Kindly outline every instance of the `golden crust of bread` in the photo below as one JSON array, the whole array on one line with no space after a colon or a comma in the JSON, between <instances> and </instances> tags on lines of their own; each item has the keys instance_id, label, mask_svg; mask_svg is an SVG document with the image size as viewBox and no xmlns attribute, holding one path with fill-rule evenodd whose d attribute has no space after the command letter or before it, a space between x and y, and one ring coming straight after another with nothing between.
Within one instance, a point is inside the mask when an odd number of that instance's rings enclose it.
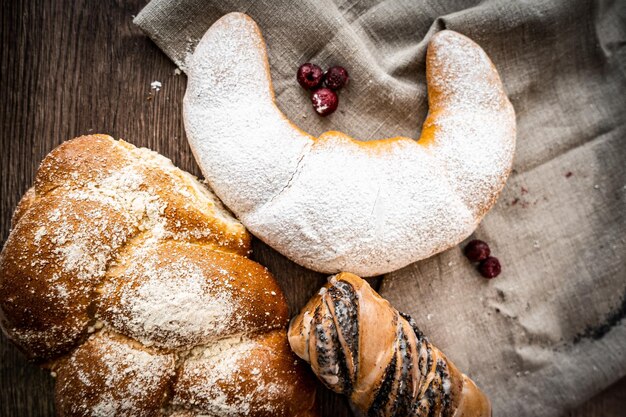
<instances>
[{"instance_id":1,"label":"golden crust of bread","mask_svg":"<svg viewBox=\"0 0 626 417\"><path fill-rule=\"evenodd\" d=\"M62 416L91 415L114 415L109 413L114 410L123 415L160 416L160 410L166 402L169 387L175 374L175 356L171 354L163 354L145 347L122 336L100 332L80 346L55 366L57 376L56 389L56 403L57 413Z\"/></svg>"},{"instance_id":2,"label":"golden crust of bread","mask_svg":"<svg viewBox=\"0 0 626 417\"><path fill-rule=\"evenodd\" d=\"M90 319L89 309L93 301L95 288L104 277L107 259L114 257L119 249L136 230L126 213L107 203L81 199L57 189L33 200L28 211L22 215L8 238L0 259L0 305L2 325L7 333L26 355L32 359L48 359L66 351L85 335ZM107 213L97 222L87 223L83 220L98 212ZM101 244L105 237L107 244Z\"/></svg>"},{"instance_id":3,"label":"golden crust of bread","mask_svg":"<svg viewBox=\"0 0 626 417\"><path fill-rule=\"evenodd\" d=\"M101 289L101 301L98 311L99 317L118 331L150 345L173 349L205 343L217 337L224 337L243 332L260 332L283 327L288 321L288 311L285 298L271 274L262 266L246 258L237 255L207 250L201 245L170 241L166 241L144 250L134 251L125 258L123 264L112 269L106 284ZM196 301L190 296L172 306L172 297L167 297L167 292L174 289L191 295L197 289L200 293ZM173 324L152 320L161 314ZM196 279L206 284L198 287ZM232 306L246 306L240 309L233 309ZM202 311L206 306L213 303L208 310Z\"/></svg>"},{"instance_id":4,"label":"golden crust of bread","mask_svg":"<svg viewBox=\"0 0 626 417\"><path fill-rule=\"evenodd\" d=\"M238 344L225 342L224 346L209 353L203 352L194 354L187 360L177 376L173 401L174 405L193 404L196 411L202 414L215 415L230 415L232 405L243 404L241 412L247 408L259 410L257 416L270 417L278 415L299 417L313 409L315 399L308 395L308 388L299 375L306 372L303 361L291 359L289 344L281 331L275 331L257 336ZM230 369L230 362L236 362L238 366L235 372L225 374L223 369ZM294 399L290 404L280 400L285 397ZM213 398L224 398L224 403L216 403ZM211 355L212 360L206 360L207 355ZM246 397L250 397L250 402L246 401Z\"/></svg>"},{"instance_id":5,"label":"golden crust of bread","mask_svg":"<svg viewBox=\"0 0 626 417\"><path fill-rule=\"evenodd\" d=\"M295 356L285 347L288 312L284 296L268 269L246 258L250 251L250 235L205 186L160 155L101 134L72 139L51 152L42 162L34 184L19 204L12 220L12 230L0 256L0 323L6 333L29 358L46 364L58 377L56 400L59 416L111 415L122 416L174 415L181 412L196 416L203 408L174 398L174 393L184 398L186 388L176 381L189 362L203 356L203 364L215 368L219 362L212 353L226 342L230 349L248 355L240 363L235 361L219 368L223 377L239 375L237 396L225 398L208 395L204 397L204 408L213 403L235 410L232 415L266 416L316 415L313 407L315 388L303 368L294 364ZM261 388L244 378L258 379L254 368L247 369L253 361L263 371L263 383L281 394L277 396L270 389L246 396L246 386Z\"/></svg>"}]
</instances>

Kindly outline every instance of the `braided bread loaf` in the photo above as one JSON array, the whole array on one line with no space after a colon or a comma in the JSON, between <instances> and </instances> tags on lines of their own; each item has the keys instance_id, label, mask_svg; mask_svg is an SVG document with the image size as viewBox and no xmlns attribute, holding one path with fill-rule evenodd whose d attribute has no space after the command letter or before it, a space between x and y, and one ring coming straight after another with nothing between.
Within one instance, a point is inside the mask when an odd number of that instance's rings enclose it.
<instances>
[{"instance_id":1,"label":"braided bread loaf","mask_svg":"<svg viewBox=\"0 0 626 417\"><path fill-rule=\"evenodd\" d=\"M367 282L352 274L342 273L333 277L292 321L289 331L289 342L295 353L310 364L314 372L324 384L334 391L348 395L354 408L366 416L397 417L427 416L432 417L490 417L491 409L488 399L467 376L461 373L445 356L425 338L411 318L400 313L370 287Z\"/></svg>"},{"instance_id":2,"label":"braided bread loaf","mask_svg":"<svg viewBox=\"0 0 626 417\"><path fill-rule=\"evenodd\" d=\"M289 319L285 298L269 271L245 257L250 252L250 238L244 227L229 214L207 188L161 155L103 135L83 136L64 143L44 158L33 186L19 204L13 218L13 228L0 257L0 322L5 332L29 358L43 363L57 375L56 400L58 413L63 416L184 416L204 415L237 416L314 416L315 388L289 348L284 327Z\"/></svg>"}]
</instances>

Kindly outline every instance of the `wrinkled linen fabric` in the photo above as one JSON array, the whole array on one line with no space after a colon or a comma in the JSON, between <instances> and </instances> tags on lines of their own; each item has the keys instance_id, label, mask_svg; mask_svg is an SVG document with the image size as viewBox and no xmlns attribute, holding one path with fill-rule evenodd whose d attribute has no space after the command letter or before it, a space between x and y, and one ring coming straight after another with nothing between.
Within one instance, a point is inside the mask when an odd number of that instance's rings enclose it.
<instances>
[{"instance_id":1,"label":"wrinkled linen fabric","mask_svg":"<svg viewBox=\"0 0 626 417\"><path fill-rule=\"evenodd\" d=\"M399 135L417 138L428 109L425 79L425 54L429 38L444 27L465 34L482 46L495 63L517 114L518 138L514 169L499 200L473 235L487 241L504 267L500 278L484 280L462 254L462 245L383 277L380 293L400 310L412 314L422 329L457 365L475 379L493 401L494 416L560 416L626 375L626 230L626 2L622 1L344 1L264 1L152 0L137 17L135 21L181 69L201 36L216 19L233 10L247 13L259 24L267 43L278 105L293 122L315 135L327 130L341 130L364 141ZM325 67L340 63L352 74L349 86L341 92L339 110L329 118L315 117L307 94L295 82L296 67L309 60Z\"/></svg>"}]
</instances>

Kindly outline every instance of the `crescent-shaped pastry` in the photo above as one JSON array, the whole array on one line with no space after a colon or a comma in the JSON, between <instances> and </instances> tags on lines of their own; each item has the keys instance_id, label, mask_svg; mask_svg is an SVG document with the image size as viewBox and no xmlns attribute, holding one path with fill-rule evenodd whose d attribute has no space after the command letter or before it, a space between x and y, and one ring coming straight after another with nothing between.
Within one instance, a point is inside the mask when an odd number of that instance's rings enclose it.
<instances>
[{"instance_id":1,"label":"crescent-shaped pastry","mask_svg":"<svg viewBox=\"0 0 626 417\"><path fill-rule=\"evenodd\" d=\"M308 268L327 273L349 271L364 276L386 273L449 248L467 237L494 203L510 172L515 144L515 115L496 70L483 50L467 37L449 30L440 31L431 38L427 55L427 73L429 112L419 140L399 137L363 142L337 131L326 132L317 139L292 124L276 106L265 45L258 27L252 19L242 13L231 13L221 18L206 32L189 61L187 90L184 100L184 120L189 143L206 179L217 194L251 232L287 257Z\"/></svg>"}]
</instances>

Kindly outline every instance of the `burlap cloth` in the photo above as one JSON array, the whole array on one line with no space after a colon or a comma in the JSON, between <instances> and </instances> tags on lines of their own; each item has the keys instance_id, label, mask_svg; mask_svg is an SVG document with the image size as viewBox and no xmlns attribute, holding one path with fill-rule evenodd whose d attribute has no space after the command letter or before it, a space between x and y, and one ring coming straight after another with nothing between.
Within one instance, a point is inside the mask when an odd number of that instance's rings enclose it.
<instances>
[{"instance_id":1,"label":"burlap cloth","mask_svg":"<svg viewBox=\"0 0 626 417\"><path fill-rule=\"evenodd\" d=\"M272 75L279 106L298 125L315 134L334 128L365 140L400 135L418 137L427 109L424 66L427 41L434 32L448 27L472 38L484 48L498 69L518 116L518 142L513 172L495 208L486 217L474 235L487 241L503 265L503 274L491 282L480 277L456 248L383 277L381 293L399 309L413 315L424 332L486 391L494 403L494 416L560 416L626 374L626 271L626 1L484 1L338 1L334 2L153 0L134 20L183 70L185 60L199 38L214 21L229 11L243 11L258 21L268 44ZM339 111L325 119L314 116L308 97L295 82L296 67L309 60L324 66L340 64L350 69L351 85L341 93Z\"/></svg>"}]
</instances>

